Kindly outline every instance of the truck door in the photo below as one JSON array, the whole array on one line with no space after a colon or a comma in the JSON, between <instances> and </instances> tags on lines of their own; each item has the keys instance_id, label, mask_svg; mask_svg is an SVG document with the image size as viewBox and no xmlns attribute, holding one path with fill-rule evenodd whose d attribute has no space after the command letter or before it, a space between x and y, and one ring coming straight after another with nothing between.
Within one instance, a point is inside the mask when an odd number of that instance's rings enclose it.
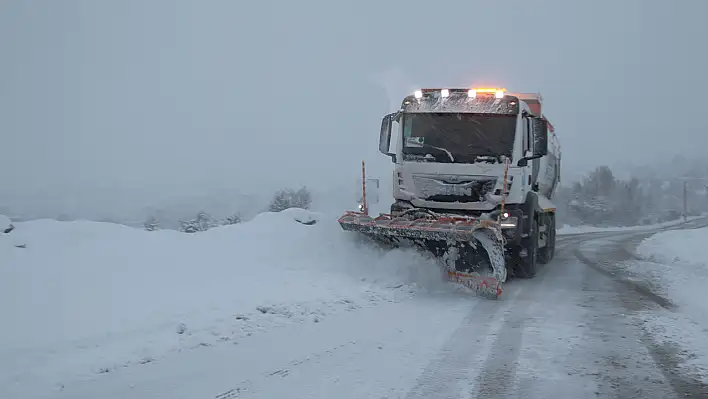
<instances>
[{"instance_id":1,"label":"truck door","mask_svg":"<svg viewBox=\"0 0 708 399\"><path fill-rule=\"evenodd\" d=\"M536 184L538 180L538 176L540 169L540 164L541 158L537 158L531 161L532 170L531 173L531 184L532 188ZM535 134L534 128L534 124L529 117L526 121L528 125L528 131L527 138L529 145L529 149L533 150L533 142L534 142L533 138Z\"/></svg>"}]
</instances>

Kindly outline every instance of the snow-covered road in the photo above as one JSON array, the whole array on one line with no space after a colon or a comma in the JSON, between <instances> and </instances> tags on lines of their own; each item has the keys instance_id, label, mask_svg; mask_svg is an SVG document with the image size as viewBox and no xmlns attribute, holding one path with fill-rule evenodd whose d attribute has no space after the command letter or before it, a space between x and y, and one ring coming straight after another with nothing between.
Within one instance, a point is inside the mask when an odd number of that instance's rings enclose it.
<instances>
[{"instance_id":1,"label":"snow-covered road","mask_svg":"<svg viewBox=\"0 0 708 399\"><path fill-rule=\"evenodd\" d=\"M613 269L614 263L632 258L630 246L648 233L616 231L560 236L556 260L542 268L534 280L513 280L508 283L501 301L482 300L451 291L382 299L374 305L341 312L316 323L296 323L253 336L242 343L214 346L180 353L165 361L120 369L47 395L53 398L199 398L210 399L245 398L524 398L665 398L707 397L707 385L677 369L678 355L667 351L642 328L633 314L669 305L667 299ZM683 227L695 227L706 223L700 220Z\"/></svg>"}]
</instances>

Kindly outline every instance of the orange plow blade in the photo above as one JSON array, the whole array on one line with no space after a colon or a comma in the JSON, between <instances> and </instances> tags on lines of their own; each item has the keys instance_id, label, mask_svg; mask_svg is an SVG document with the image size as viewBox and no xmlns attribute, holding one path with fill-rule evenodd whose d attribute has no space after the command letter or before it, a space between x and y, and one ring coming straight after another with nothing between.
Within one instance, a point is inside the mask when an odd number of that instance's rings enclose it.
<instances>
[{"instance_id":1,"label":"orange plow blade","mask_svg":"<svg viewBox=\"0 0 708 399\"><path fill-rule=\"evenodd\" d=\"M429 211L416 210L397 215L382 214L377 217L372 217L362 212L347 212L337 220L344 230L359 232L375 240L398 246L405 242L413 244L442 258L445 265L448 280L465 287L484 297L498 298L502 292L502 286L507 277L504 252L504 240L501 233L501 227L496 221L451 215L439 214Z\"/></svg>"}]
</instances>

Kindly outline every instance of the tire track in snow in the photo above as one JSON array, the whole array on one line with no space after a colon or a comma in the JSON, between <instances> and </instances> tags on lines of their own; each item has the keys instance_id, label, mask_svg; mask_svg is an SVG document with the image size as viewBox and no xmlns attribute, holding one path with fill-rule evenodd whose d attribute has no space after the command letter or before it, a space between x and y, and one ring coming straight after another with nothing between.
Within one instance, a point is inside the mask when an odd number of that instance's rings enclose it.
<instances>
[{"instance_id":1,"label":"tire track in snow","mask_svg":"<svg viewBox=\"0 0 708 399\"><path fill-rule=\"evenodd\" d=\"M505 312L504 323L500 333L493 342L490 353L485 362L482 371L477 377L473 386L470 386L470 395L479 399L497 398L515 394L514 390L519 357L521 353L525 326L529 308L539 306L537 299L548 289L546 279L549 275L547 267L554 263L546 265L541 265L536 277L531 280L517 280L517 283L531 286L519 297L515 298L513 307Z\"/></svg>"},{"instance_id":2,"label":"tire track in snow","mask_svg":"<svg viewBox=\"0 0 708 399\"><path fill-rule=\"evenodd\" d=\"M523 290L523 285L513 288L506 302L483 299L479 299L461 324L445 343L434 360L430 362L417 380L415 385L405 397L406 399L425 398L444 398L463 397L469 395L469 383L472 366L480 363L487 357L492 345L492 340L504 325L506 316L510 313L509 309L515 304L515 300ZM501 313L503 317L497 317Z\"/></svg>"},{"instance_id":3,"label":"tire track in snow","mask_svg":"<svg viewBox=\"0 0 708 399\"><path fill-rule=\"evenodd\" d=\"M484 398L519 397L520 392L532 392L522 388L539 388L537 377L542 377L535 368L524 371L532 373L520 381L515 381L520 357L522 353L526 314L529 310L543 306L543 301L563 300L564 294L556 289L551 300L544 291L553 290L552 282L570 282L569 291L579 293L584 285L581 266L572 256L583 255L577 248L587 242L609 240L594 250L601 251L615 244L614 240L626 240L660 231L678 229L705 223L695 221L683 226L672 226L652 231L611 231L558 238L558 249L570 250L549 264L541 266L537 277L527 283L532 286L524 295L525 301L517 300L525 284L524 280L517 280L520 286L508 285L506 291L516 290L506 298L509 305L492 309L485 303L476 306L442 349L437 360L431 362L419 378L416 385L405 398L434 397L470 397ZM657 386L650 387L657 382L651 370L642 370L640 365L632 365L650 385L638 389L636 376L626 375L625 365L617 363L617 355L629 353L621 340L608 347L611 341L581 343L580 349L568 348L565 356L571 356L584 347L592 357L588 359L572 359L573 370L563 370L562 363L552 372L562 372L583 385L575 390L570 386L555 386L551 383L544 383L546 390L550 392L581 394L590 397L599 395L603 385L609 389L609 394L619 398L651 393L665 398L667 392ZM609 277L643 296L671 308L671 302L628 280L623 280L601 268L599 264L584 257L581 261L601 275ZM599 359L592 350L595 345L601 345L601 353L610 356L603 359L622 377L613 378L596 370ZM469 384L473 365L483 365L476 379L477 385ZM612 330L625 331L626 326L611 318L606 321L612 324ZM496 323L492 326L471 325L472 321ZM483 319L475 314L485 314L487 307L493 312ZM588 312L596 318L598 310L589 308ZM477 337L477 344L470 345L470 337ZM588 381L587 377L598 379L598 385ZM603 327L590 324L591 330ZM486 339L479 340L479 335L489 335ZM574 298L581 301L582 295Z\"/></svg>"},{"instance_id":4,"label":"tire track in snow","mask_svg":"<svg viewBox=\"0 0 708 399\"><path fill-rule=\"evenodd\" d=\"M469 391L470 395L479 399L504 397L509 394L515 380L519 355L521 350L524 325L524 319L520 317L506 318L500 334L494 342L481 372L477 377L474 384L470 384ZM523 312L529 306L527 302L519 308L507 311L507 315L512 313L517 317L519 311Z\"/></svg>"},{"instance_id":5,"label":"tire track in snow","mask_svg":"<svg viewBox=\"0 0 708 399\"><path fill-rule=\"evenodd\" d=\"M686 398L708 398L708 385L700 377L681 368L682 359L680 345L663 342L655 337L640 322L641 334L640 341L647 349L654 362L670 385L677 397ZM657 232L676 230L688 230L708 227L708 217L688 222L684 224L661 230ZM636 248L645 236L638 240L629 238L623 242L622 250L634 254L639 262L648 262L636 253Z\"/></svg>"},{"instance_id":6,"label":"tire track in snow","mask_svg":"<svg viewBox=\"0 0 708 399\"><path fill-rule=\"evenodd\" d=\"M550 264L541 266L537 277L531 280L514 279L506 287L507 296L502 296L500 301L479 300L474 306L459 328L453 333L435 358L425 369L417 381L416 385L406 394L406 399L440 397L473 397L477 391L480 398L497 398L511 388L522 342L525 311L543 291L549 289L545 283ZM588 237L574 236L572 237L559 237L557 251L589 239ZM530 299L521 303L516 299L522 294ZM476 378L472 374L481 369L481 373ZM527 287L531 287L531 293L523 293Z\"/></svg>"},{"instance_id":7,"label":"tire track in snow","mask_svg":"<svg viewBox=\"0 0 708 399\"><path fill-rule=\"evenodd\" d=\"M636 331L631 328L622 314L622 305L616 296L619 285L607 283L606 276L582 264L574 256L578 248L590 243L590 252L605 256L614 256L613 247L626 236L634 236L633 231L619 234L596 235L564 243L562 254L557 260L545 266L548 278L545 284L553 289L534 295L531 306L527 308L529 319L534 321L527 324L522 347L517 363L519 381L510 380L506 383L518 387L511 395L508 388L491 392L487 398L502 397L527 397L532 398L565 397L585 398L610 397L620 399L639 398L666 398L671 397L665 386L656 381L662 377L636 338ZM501 380L498 386L505 386Z\"/></svg>"},{"instance_id":8,"label":"tire track in snow","mask_svg":"<svg viewBox=\"0 0 708 399\"><path fill-rule=\"evenodd\" d=\"M627 355L620 350L612 353L608 363L616 368L616 377L607 378L620 399L631 398L708 397L708 386L697 377L680 369L679 365L682 360L676 348L656 340L640 324L635 326L634 336L642 349ZM680 225L659 229L653 232L645 232L626 235L619 240L610 242L605 246L608 250L598 258L586 256L580 248L575 249L576 256L593 271L593 279L608 278L618 286L631 289L619 291L620 305L625 307L627 312L633 314L638 311L663 312L680 311L668 298L655 292L651 285L641 280L634 282L620 264L624 262L645 261L638 260L634 250L643 239L663 231L691 229L706 227L706 219L700 219ZM640 385L636 379L637 374L647 374ZM633 369L632 375L622 375L626 368ZM650 374L649 368L660 374L655 377Z\"/></svg>"},{"instance_id":9,"label":"tire track in snow","mask_svg":"<svg viewBox=\"0 0 708 399\"><path fill-rule=\"evenodd\" d=\"M580 282L579 270L568 265L573 259L566 249L588 239L580 236L558 240L555 259L546 265L540 265L536 277L530 280L517 280L516 283L530 286L518 297L510 315L506 320L502 333L495 341L490 355L476 381L476 386L470 388L469 396L480 399L528 397L543 397L547 395L529 396L533 388L539 388L539 379L543 379L544 375L539 375L538 363L544 363L543 374L557 372L557 365L547 361L547 354L549 349L559 357L567 356L567 342L573 342L575 329L567 323L574 323L574 317L557 319L559 315L576 313L573 300L574 289ZM560 348L552 348L560 342L565 342ZM553 386L553 389L563 391L562 387Z\"/></svg>"},{"instance_id":10,"label":"tire track in snow","mask_svg":"<svg viewBox=\"0 0 708 399\"><path fill-rule=\"evenodd\" d=\"M649 287L642 283L631 280L623 273L610 267L612 262L620 261L625 259L616 259L612 261L594 260L590 259L584 254L580 248L576 248L573 253L582 263L613 281L623 286L630 291L633 291L642 296L650 300L665 309L670 310L674 309L675 307L671 300L653 291ZM621 255L624 250L619 250L614 253Z\"/></svg>"},{"instance_id":11,"label":"tire track in snow","mask_svg":"<svg viewBox=\"0 0 708 399\"><path fill-rule=\"evenodd\" d=\"M628 233L622 237L602 242L601 247L591 248L579 247L574 250L574 256L581 252L580 266L585 268L582 289L584 299L583 305L588 311L587 317L593 322L587 325L584 337L585 344L580 353L587 353L591 349L595 365L590 371L595 373L598 396L622 399L662 399L678 397L664 376L661 365L653 360L650 351L641 341L641 333L632 322L630 314L639 309L656 308L660 306L651 295L646 295L640 284L630 281L624 282L625 276L614 273L612 269L614 263L626 260L626 255L621 248L626 242L646 233ZM593 266L587 264L592 261Z\"/></svg>"},{"instance_id":12,"label":"tire track in snow","mask_svg":"<svg viewBox=\"0 0 708 399\"><path fill-rule=\"evenodd\" d=\"M516 381L509 382L515 384L515 395L505 396L512 398L596 398L596 385L592 373L594 359L592 350L588 350L584 339L589 312L578 303L583 301L580 292L583 279L583 268L572 255L572 251L565 247L552 262L545 266L547 270L546 289L529 299L530 304L524 315L526 322L522 345L518 359Z\"/></svg>"}]
</instances>

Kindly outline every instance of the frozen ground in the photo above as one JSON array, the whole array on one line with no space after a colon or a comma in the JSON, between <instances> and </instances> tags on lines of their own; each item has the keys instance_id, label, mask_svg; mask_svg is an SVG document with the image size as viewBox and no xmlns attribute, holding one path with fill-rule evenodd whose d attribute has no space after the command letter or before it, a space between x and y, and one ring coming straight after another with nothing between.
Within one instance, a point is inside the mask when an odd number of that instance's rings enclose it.
<instances>
[{"instance_id":1,"label":"frozen ground","mask_svg":"<svg viewBox=\"0 0 708 399\"><path fill-rule=\"evenodd\" d=\"M276 214L263 214L250 222L191 235L172 231L149 232L105 223L38 221L17 224L12 243L0 241L0 398L216 398L410 398L425 397L516 398L575 397L669 398L708 393L700 381L682 375L675 365L685 359L680 352L664 353L647 335L647 315L662 314L643 302L654 297L639 290L627 290L626 282L606 270L625 259L627 244L644 232L623 230L559 236L557 258L541 268L535 280L510 280L500 301L480 300L443 283L431 260L410 251L381 252L359 243L330 219L298 209ZM698 345L682 335L673 335L686 349ZM310 227L295 220L322 219ZM27 244L25 250L13 246L17 242Z\"/></svg>"}]
</instances>

